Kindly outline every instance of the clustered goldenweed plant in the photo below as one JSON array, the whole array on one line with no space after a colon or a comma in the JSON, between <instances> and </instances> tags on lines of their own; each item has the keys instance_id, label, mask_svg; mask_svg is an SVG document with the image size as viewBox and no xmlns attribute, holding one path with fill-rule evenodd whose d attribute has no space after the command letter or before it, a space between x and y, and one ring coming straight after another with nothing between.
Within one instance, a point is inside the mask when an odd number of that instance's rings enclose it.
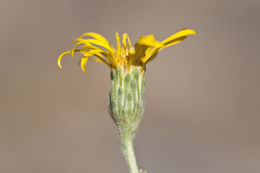
<instances>
[{"instance_id":1,"label":"clustered goldenweed plant","mask_svg":"<svg viewBox=\"0 0 260 173\"><path fill-rule=\"evenodd\" d=\"M86 72L85 66L89 58L92 58L96 61L107 65L111 70L111 83L109 97L109 113L118 128L121 144L121 150L128 164L131 173L146 173L144 169L139 168L137 164L133 145L133 141L137 130L143 118L144 110L145 71L147 63L148 63L156 57L160 51L167 47L172 46L184 40L189 35L195 35L196 31L189 29L184 29L160 42L155 39L153 35L141 36L134 46L132 46L130 39L127 33L123 34L121 43L119 34L116 32L117 49L111 46L107 40L101 35L93 32L85 33L74 41L75 45L72 50L67 51L61 54L57 62L59 67L62 68L61 61L64 55L69 54L73 57L77 51L83 55L80 62L81 67L84 72Z\"/></svg>"}]
</instances>

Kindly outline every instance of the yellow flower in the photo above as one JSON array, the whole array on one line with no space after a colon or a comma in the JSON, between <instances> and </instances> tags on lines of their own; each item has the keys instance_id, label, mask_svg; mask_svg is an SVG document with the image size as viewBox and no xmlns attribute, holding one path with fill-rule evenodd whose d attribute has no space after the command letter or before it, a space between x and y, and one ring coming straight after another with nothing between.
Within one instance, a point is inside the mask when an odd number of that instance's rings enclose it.
<instances>
[{"instance_id":1,"label":"yellow flower","mask_svg":"<svg viewBox=\"0 0 260 173\"><path fill-rule=\"evenodd\" d=\"M80 52L83 56L80 62L82 70L86 72L85 66L89 58L93 58L94 60L105 64L111 68L111 85L109 95L109 112L111 117L114 121L118 128L121 144L122 151L128 163L131 173L147 172L138 168L134 152L133 144L133 140L137 130L143 118L144 110L145 73L145 70L147 63L154 59L161 50L165 48L176 44L182 41L189 35L195 35L196 31L189 29L184 29L160 42L155 39L153 35L143 36L142 35L133 47L127 33L124 33L121 41L118 33L116 33L117 49L113 48L104 37L96 33L91 32L89 33L85 33L74 41L75 45L72 50L62 53L58 59L58 66L62 69L61 60L64 55L69 54L73 57L75 52Z\"/></svg>"},{"instance_id":2,"label":"yellow flower","mask_svg":"<svg viewBox=\"0 0 260 173\"><path fill-rule=\"evenodd\" d=\"M197 33L193 30L189 29L183 29L175 34L160 42L155 39L153 35L141 36L138 41L133 48L130 39L127 33L124 33L122 39L122 44L121 46L119 34L116 32L117 49L113 48L105 38L99 34L91 32L83 34L72 43L76 43L72 50L67 51L61 54L58 59L58 67L62 68L61 64L61 60L64 55L69 54L73 57L75 52L80 52L83 56L80 63L83 71L86 72L85 66L89 58L93 57L95 61L103 63L109 66L110 68L115 69L120 66L128 69L132 66L138 66L143 68L141 69L145 69L147 63L154 59L161 50L165 48L176 44L180 42L185 39L189 35L194 35ZM82 46L81 49L77 47Z\"/></svg>"}]
</instances>

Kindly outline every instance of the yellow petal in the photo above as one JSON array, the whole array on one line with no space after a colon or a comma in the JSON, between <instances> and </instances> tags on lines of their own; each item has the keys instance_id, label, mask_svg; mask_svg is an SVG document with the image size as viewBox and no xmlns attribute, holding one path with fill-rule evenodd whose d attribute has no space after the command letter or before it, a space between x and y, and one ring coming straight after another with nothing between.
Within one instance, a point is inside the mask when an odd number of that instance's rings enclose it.
<instances>
[{"instance_id":1,"label":"yellow petal","mask_svg":"<svg viewBox=\"0 0 260 173\"><path fill-rule=\"evenodd\" d=\"M138 41L135 45L135 53L134 57L133 64L139 64L141 60L143 63L144 61L145 60L149 58L147 53L146 52L149 47L153 47L158 48L156 47L161 47L164 45L162 44L155 39L153 35L149 35L147 36L141 36Z\"/></svg>"},{"instance_id":2,"label":"yellow petal","mask_svg":"<svg viewBox=\"0 0 260 173\"><path fill-rule=\"evenodd\" d=\"M129 48L131 51L132 47L131 42L129 37L126 33L127 36Z\"/></svg>"},{"instance_id":3,"label":"yellow petal","mask_svg":"<svg viewBox=\"0 0 260 173\"><path fill-rule=\"evenodd\" d=\"M110 67L111 67L111 63L110 65L106 60L102 59L99 57L95 58L92 59L95 61L101 63L103 63L109 66Z\"/></svg>"},{"instance_id":4,"label":"yellow petal","mask_svg":"<svg viewBox=\"0 0 260 173\"><path fill-rule=\"evenodd\" d=\"M166 47L173 45L177 43L178 43L186 38L186 36L190 35L194 35L197 33L193 30L189 29L185 29L181 31L180 31L169 37L163 41L161 43Z\"/></svg>"},{"instance_id":5,"label":"yellow petal","mask_svg":"<svg viewBox=\"0 0 260 173\"><path fill-rule=\"evenodd\" d=\"M105 51L100 49L98 50L92 50L88 51L85 49L81 49L80 52L86 57L95 56L98 58L95 58L101 60L98 62L101 62L109 66L110 67L111 65L108 61L104 59L100 53L105 53Z\"/></svg>"},{"instance_id":6,"label":"yellow petal","mask_svg":"<svg viewBox=\"0 0 260 173\"><path fill-rule=\"evenodd\" d=\"M79 46L79 45L84 44L83 48L92 49L96 49L101 50L101 49L95 46L94 46L86 41L85 39L78 39L79 42L74 46L71 53L73 58L74 56L75 49Z\"/></svg>"},{"instance_id":7,"label":"yellow petal","mask_svg":"<svg viewBox=\"0 0 260 173\"><path fill-rule=\"evenodd\" d=\"M141 59L145 56L145 53L148 48L148 46L141 44L136 43L135 46L135 53L132 57L132 61L130 58L130 63L134 65L139 63Z\"/></svg>"},{"instance_id":8,"label":"yellow petal","mask_svg":"<svg viewBox=\"0 0 260 173\"><path fill-rule=\"evenodd\" d=\"M116 32L117 48L118 55L120 58L121 52L120 38L118 32Z\"/></svg>"},{"instance_id":9,"label":"yellow petal","mask_svg":"<svg viewBox=\"0 0 260 173\"><path fill-rule=\"evenodd\" d=\"M146 57L149 57L147 58L146 58L145 62L142 58L143 65L142 66L142 70L144 70L146 66L146 64L155 58L158 54L160 50L160 48L155 48L151 49L151 50L146 53L148 53Z\"/></svg>"},{"instance_id":10,"label":"yellow petal","mask_svg":"<svg viewBox=\"0 0 260 173\"><path fill-rule=\"evenodd\" d=\"M87 45L90 44L94 44L102 47L106 49L110 52L113 53L114 51L114 50L110 45L98 40L92 39L83 39L77 44L83 44L83 43Z\"/></svg>"},{"instance_id":11,"label":"yellow petal","mask_svg":"<svg viewBox=\"0 0 260 173\"><path fill-rule=\"evenodd\" d=\"M73 42L79 41L77 40L84 38L82 37L90 36L94 38L107 44L109 44L109 43L102 35L92 32L88 32L90 33L85 33L75 40Z\"/></svg>"},{"instance_id":12,"label":"yellow petal","mask_svg":"<svg viewBox=\"0 0 260 173\"><path fill-rule=\"evenodd\" d=\"M124 33L123 35L122 44L125 50L126 48L127 50L126 40L128 36L127 33Z\"/></svg>"},{"instance_id":13,"label":"yellow petal","mask_svg":"<svg viewBox=\"0 0 260 173\"><path fill-rule=\"evenodd\" d=\"M61 60L62 59L64 55L71 53L71 51L65 51L67 52L63 52L59 57L57 61L57 63L60 69L62 69Z\"/></svg>"},{"instance_id":14,"label":"yellow petal","mask_svg":"<svg viewBox=\"0 0 260 173\"><path fill-rule=\"evenodd\" d=\"M98 58L94 58L94 60L99 59L98 63L99 62L101 62L109 66L110 68L111 66L111 65L105 58L104 59L100 53L97 53L93 55L97 57Z\"/></svg>"},{"instance_id":15,"label":"yellow petal","mask_svg":"<svg viewBox=\"0 0 260 173\"><path fill-rule=\"evenodd\" d=\"M156 48L148 48L145 53L145 57L144 57L140 60L145 64L146 64L150 61L156 57L160 50L160 48L158 47Z\"/></svg>"},{"instance_id":16,"label":"yellow petal","mask_svg":"<svg viewBox=\"0 0 260 173\"><path fill-rule=\"evenodd\" d=\"M197 33L193 30L189 29L185 29L181 31L180 31L161 42L161 45L156 46L148 52L146 52L146 56L141 59L144 64L146 64L150 61L156 57L160 50L161 50L166 47L171 46L180 42L185 39L188 35L194 35Z\"/></svg>"},{"instance_id":17,"label":"yellow petal","mask_svg":"<svg viewBox=\"0 0 260 173\"><path fill-rule=\"evenodd\" d=\"M150 35L146 36L141 36L138 41L137 44L149 46L156 47L161 46L161 43L156 40L153 35Z\"/></svg>"},{"instance_id":18,"label":"yellow petal","mask_svg":"<svg viewBox=\"0 0 260 173\"><path fill-rule=\"evenodd\" d=\"M91 56L95 54L104 52L104 50L99 49L101 50L92 50L88 51L84 49L81 49L80 52L85 56Z\"/></svg>"},{"instance_id":19,"label":"yellow petal","mask_svg":"<svg viewBox=\"0 0 260 173\"><path fill-rule=\"evenodd\" d=\"M81 65L81 67L84 73L85 72L86 74L86 70L85 66L87 62L89 57L85 56L83 56L80 63Z\"/></svg>"},{"instance_id":20,"label":"yellow petal","mask_svg":"<svg viewBox=\"0 0 260 173\"><path fill-rule=\"evenodd\" d=\"M89 43L87 44L86 42L83 47L82 45L82 48L93 50L101 50L101 49L97 47L92 45ZM83 44L82 42L81 44Z\"/></svg>"},{"instance_id":21,"label":"yellow petal","mask_svg":"<svg viewBox=\"0 0 260 173\"><path fill-rule=\"evenodd\" d=\"M106 52L102 52L101 54L108 59L110 63L113 67L117 67L118 65L118 61L115 57L111 55L111 53Z\"/></svg>"},{"instance_id":22,"label":"yellow petal","mask_svg":"<svg viewBox=\"0 0 260 173\"><path fill-rule=\"evenodd\" d=\"M71 52L72 58L74 57L74 53L76 48L80 45L84 43L79 42L79 43L76 44L73 48Z\"/></svg>"},{"instance_id":23,"label":"yellow petal","mask_svg":"<svg viewBox=\"0 0 260 173\"><path fill-rule=\"evenodd\" d=\"M92 55L96 56L102 60L103 62L104 63L108 65L109 66L111 66L111 64L115 66L117 66L117 62L116 61L112 55L112 54L108 52L101 49L96 49L88 51L83 49L82 48L81 53L85 55L83 56L92 56ZM105 60L102 56L102 55L107 58L108 61Z\"/></svg>"},{"instance_id":24,"label":"yellow petal","mask_svg":"<svg viewBox=\"0 0 260 173\"><path fill-rule=\"evenodd\" d=\"M122 39L123 46L125 49L126 50L130 50L128 51L132 52L132 45L129 37L127 33L124 33L123 36L123 41ZM127 48L126 40L127 38L129 48Z\"/></svg>"}]
</instances>

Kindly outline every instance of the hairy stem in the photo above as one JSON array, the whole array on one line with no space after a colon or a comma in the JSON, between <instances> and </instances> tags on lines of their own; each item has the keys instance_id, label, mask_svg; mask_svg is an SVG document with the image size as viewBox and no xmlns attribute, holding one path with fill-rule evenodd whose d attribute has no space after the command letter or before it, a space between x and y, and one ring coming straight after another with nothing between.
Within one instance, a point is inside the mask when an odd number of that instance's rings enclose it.
<instances>
[{"instance_id":1,"label":"hairy stem","mask_svg":"<svg viewBox=\"0 0 260 173\"><path fill-rule=\"evenodd\" d=\"M130 170L130 173L139 173L137 164L134 150L133 143L133 137L131 135L121 134L120 133L121 143L122 152L126 160Z\"/></svg>"}]
</instances>

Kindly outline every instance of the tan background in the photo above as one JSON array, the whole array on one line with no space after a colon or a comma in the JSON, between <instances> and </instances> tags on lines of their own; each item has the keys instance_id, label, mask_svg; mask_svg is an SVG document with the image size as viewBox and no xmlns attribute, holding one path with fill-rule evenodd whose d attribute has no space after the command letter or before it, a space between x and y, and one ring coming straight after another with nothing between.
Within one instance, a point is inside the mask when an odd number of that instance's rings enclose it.
<instances>
[{"instance_id":1,"label":"tan background","mask_svg":"<svg viewBox=\"0 0 260 173\"><path fill-rule=\"evenodd\" d=\"M107 94L109 90L109 69L103 65L89 62L87 76L82 72L77 64L80 57L72 59L68 56L64 58L62 71L57 68L56 59L60 53L73 47L70 41L83 33L92 31L100 33L114 44L116 31L122 33L127 31L134 42L141 35L154 34L159 41L185 27L195 29L199 34L165 50L147 67L146 106L145 117L135 142L139 165L144 167L151 173L260 173L260 59L259 54L260 46L260 0L254 0L171 0L165 1L154 0L116 1L102 0L0 0L0 47L1 51L0 76L0 173L122 173L128 171L120 151L116 129L108 114L107 107Z\"/></svg>"}]
</instances>

